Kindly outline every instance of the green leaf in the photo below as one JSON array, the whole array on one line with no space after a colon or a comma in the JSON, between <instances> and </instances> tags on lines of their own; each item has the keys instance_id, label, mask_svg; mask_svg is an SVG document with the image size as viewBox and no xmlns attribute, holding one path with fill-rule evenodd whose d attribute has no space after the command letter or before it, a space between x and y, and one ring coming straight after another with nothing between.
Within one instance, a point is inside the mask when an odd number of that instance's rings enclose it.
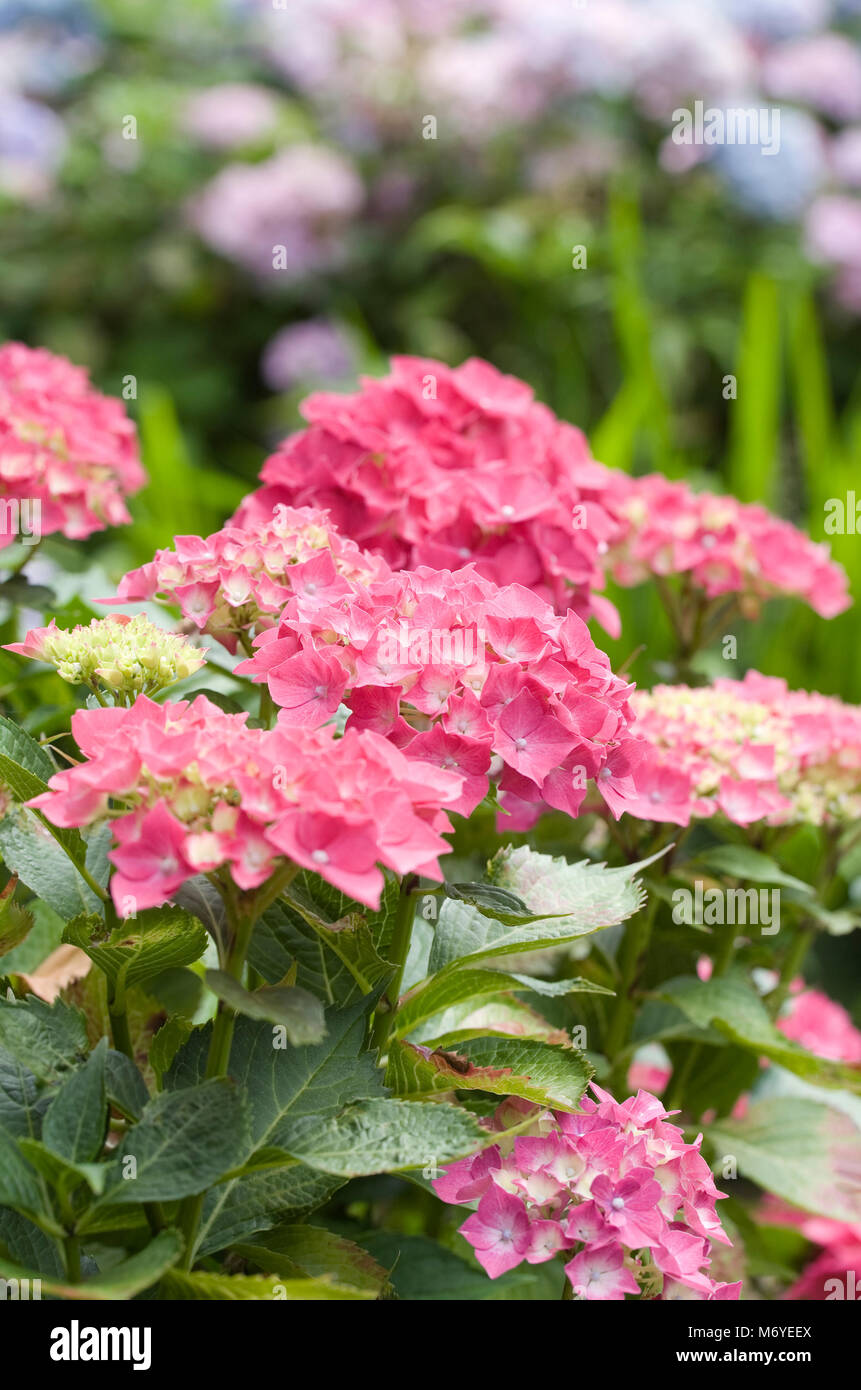
<instances>
[{"instance_id":1,"label":"green leaf","mask_svg":"<svg viewBox=\"0 0 861 1390\"><path fill-rule=\"evenodd\" d=\"M205 982L218 998L238 1012L250 1018L273 1023L283 1027L287 1037L294 1046L312 1045L321 1042L325 1035L325 1019L322 1005L318 999L307 991L298 987L269 986L250 992L230 975L220 970L206 970Z\"/></svg>"},{"instance_id":2,"label":"green leaf","mask_svg":"<svg viewBox=\"0 0 861 1390\"><path fill-rule=\"evenodd\" d=\"M426 1020L458 1004L490 998L497 998L506 991L528 990L549 997L558 997L577 992L612 994L612 992L585 979L575 978L556 981L548 981L525 975L509 973L497 970L465 967L439 976L434 976L414 988L400 1005L395 1021L396 1036L404 1036Z\"/></svg>"},{"instance_id":3,"label":"green leaf","mask_svg":"<svg viewBox=\"0 0 861 1390\"><path fill-rule=\"evenodd\" d=\"M441 1164L477 1151L492 1137L478 1125L476 1117L457 1106L444 1103L425 1104L393 1099L363 1101L349 1106L337 1115L322 1121L314 1117L294 1124L288 1149L296 1157L314 1167L337 1176L352 1177L424 1167L432 1160Z\"/></svg>"},{"instance_id":4,"label":"green leaf","mask_svg":"<svg viewBox=\"0 0 861 1390\"><path fill-rule=\"evenodd\" d=\"M157 1032L151 1043L148 1060L151 1067L161 1084L181 1046L187 1041L193 1030L193 1026L189 1019L176 1017L167 1020Z\"/></svg>"},{"instance_id":5,"label":"green leaf","mask_svg":"<svg viewBox=\"0 0 861 1390\"><path fill-rule=\"evenodd\" d=\"M235 1252L267 1273L281 1275L291 1278L329 1276L342 1286L352 1287L378 1298L388 1287L387 1273L368 1253L353 1242L326 1229L305 1225L289 1225L259 1236L254 1241L240 1242L232 1247Z\"/></svg>"},{"instance_id":6,"label":"green leaf","mask_svg":"<svg viewBox=\"0 0 861 1390\"><path fill-rule=\"evenodd\" d=\"M861 1220L861 1193L858 1130L848 1117L824 1105L801 1099L777 1099L751 1103L743 1120L722 1120L708 1127L705 1133L717 1151L716 1171L720 1171L722 1156L735 1157L740 1174L801 1209L852 1224Z\"/></svg>"},{"instance_id":7,"label":"green leaf","mask_svg":"<svg viewBox=\"0 0 861 1390\"><path fill-rule=\"evenodd\" d=\"M15 1140L0 1128L0 1207L7 1206L27 1215L41 1215L44 1205L37 1175L25 1158Z\"/></svg>"},{"instance_id":8,"label":"green leaf","mask_svg":"<svg viewBox=\"0 0 861 1390\"><path fill-rule=\"evenodd\" d=\"M150 1097L143 1077L134 1062L124 1054L113 1050L108 1050L105 1061L105 1084L107 1097L111 1104L127 1118L138 1120Z\"/></svg>"},{"instance_id":9,"label":"green leaf","mask_svg":"<svg viewBox=\"0 0 861 1390\"><path fill-rule=\"evenodd\" d=\"M85 844L77 832L63 832L55 837L33 810L17 805L10 809L0 822L0 854L9 871L17 875L23 883L65 919L71 918L82 912L91 913L100 911L100 901L74 867L73 857L82 862L85 856Z\"/></svg>"},{"instance_id":10,"label":"green leaf","mask_svg":"<svg viewBox=\"0 0 861 1390\"><path fill-rule=\"evenodd\" d=\"M109 1169L103 1164L82 1162L77 1164L55 1152L40 1140L24 1138L18 1140L20 1150L31 1165L64 1199L85 1181L93 1193L99 1194L103 1192Z\"/></svg>"},{"instance_id":11,"label":"green leaf","mask_svg":"<svg viewBox=\"0 0 861 1390\"><path fill-rule=\"evenodd\" d=\"M41 1090L33 1073L16 1057L0 1048L0 1128L15 1137L36 1136L40 1133L42 1116L51 1096Z\"/></svg>"},{"instance_id":12,"label":"green leaf","mask_svg":"<svg viewBox=\"0 0 861 1390\"><path fill-rule=\"evenodd\" d=\"M23 942L34 925L34 915L13 900L17 880L13 875L0 894L0 957L7 955Z\"/></svg>"},{"instance_id":13,"label":"green leaf","mask_svg":"<svg viewBox=\"0 0 861 1390\"><path fill-rule=\"evenodd\" d=\"M430 956L429 969L432 974L463 960L472 963L495 956L557 946L623 921L642 906L645 894L641 885L633 882L634 876L651 861L612 869L585 861L573 866L563 859L539 854L525 846L502 849L489 866L492 882L517 894L540 919L534 923L516 922L510 925L485 915L464 902L448 899L443 902Z\"/></svg>"},{"instance_id":14,"label":"green leaf","mask_svg":"<svg viewBox=\"0 0 861 1390\"><path fill-rule=\"evenodd\" d=\"M770 856L746 846L728 844L717 846L697 855L694 863L696 870L702 870L711 875L722 875L755 883L767 883L786 887L808 896L813 892L811 885L786 873Z\"/></svg>"},{"instance_id":15,"label":"green leaf","mask_svg":"<svg viewBox=\"0 0 861 1390\"><path fill-rule=\"evenodd\" d=\"M7 1279L18 1278L41 1279L41 1292L60 1299L103 1301L125 1301L133 1298L155 1284L170 1268L182 1254L183 1242L177 1231L162 1231L146 1248L110 1268L78 1284L71 1284L58 1278L49 1278L22 1268L0 1257L0 1277Z\"/></svg>"},{"instance_id":16,"label":"green leaf","mask_svg":"<svg viewBox=\"0 0 861 1390\"><path fill-rule=\"evenodd\" d=\"M233 1242L288 1221L300 1219L320 1208L343 1184L344 1180L318 1171L296 1161L286 1166L258 1172L224 1183L206 1196L197 1253L203 1255L224 1249Z\"/></svg>"},{"instance_id":17,"label":"green leaf","mask_svg":"<svg viewBox=\"0 0 861 1390\"><path fill-rule=\"evenodd\" d=\"M163 1282L165 1296L175 1300L209 1300L232 1301L242 1300L297 1301L320 1301L369 1300L377 1296L372 1292L341 1285L332 1280L307 1278L283 1279L276 1275L234 1275L197 1272L174 1271L167 1274Z\"/></svg>"},{"instance_id":18,"label":"green leaf","mask_svg":"<svg viewBox=\"0 0 861 1390\"><path fill-rule=\"evenodd\" d=\"M857 1089L861 1081L857 1067L813 1056L786 1037L772 1022L761 998L747 982L734 976L718 977L703 982L693 975L669 980L658 988L659 997L677 1008L699 1029L712 1028L735 1044L771 1059L799 1075Z\"/></svg>"},{"instance_id":19,"label":"green leaf","mask_svg":"<svg viewBox=\"0 0 861 1390\"><path fill-rule=\"evenodd\" d=\"M236 1019L228 1072L248 1098L251 1134L231 1167L237 1167L263 1148L279 1148L291 1153L291 1136L307 1120L316 1126L349 1103L386 1094L374 1054L364 1048L368 1013L374 998L358 1000L346 1009L326 1011L326 1036L320 1044L283 1049L273 1046L273 1027L241 1016ZM308 1191L329 1191L299 1170L291 1176L265 1173L229 1179L207 1198L201 1228L202 1248L212 1248L213 1232L223 1232L223 1245L248 1230L262 1229L277 1222L281 1215L307 1209ZM205 1073L211 1024L196 1030L177 1054L164 1082L169 1092L183 1093L181 1088L196 1085ZM251 1200L266 1203L273 1216L249 1226Z\"/></svg>"},{"instance_id":20,"label":"green leaf","mask_svg":"<svg viewBox=\"0 0 861 1390\"><path fill-rule=\"evenodd\" d=\"M49 754L19 726L4 716L0 715L0 782L6 785L17 801L25 801L42 793L56 770Z\"/></svg>"},{"instance_id":21,"label":"green leaf","mask_svg":"<svg viewBox=\"0 0 861 1390\"><path fill-rule=\"evenodd\" d=\"M360 1234L361 1242L390 1273L389 1277L399 1299L413 1301L455 1301L544 1300L559 1299L562 1281L554 1262L539 1266L522 1266L494 1280L489 1279L483 1270L427 1236L376 1230Z\"/></svg>"},{"instance_id":22,"label":"green leaf","mask_svg":"<svg viewBox=\"0 0 861 1390\"><path fill-rule=\"evenodd\" d=\"M311 874L301 874L290 884L290 894L267 911L254 930L248 961L270 984L280 982L294 963L298 966L297 984L311 992L326 1005L348 1004L390 977L395 967L383 956L391 937L398 901L398 882L387 874L379 911L374 913Z\"/></svg>"},{"instance_id":23,"label":"green leaf","mask_svg":"<svg viewBox=\"0 0 861 1390\"><path fill-rule=\"evenodd\" d=\"M125 1135L116 1158L112 1163L108 1184L98 1207L153 1201L177 1200L203 1191L239 1162L248 1145L248 1123L243 1097L238 1087L228 1078L216 1078L174 1093L163 1093L150 1100L137 1124Z\"/></svg>"},{"instance_id":24,"label":"green leaf","mask_svg":"<svg viewBox=\"0 0 861 1390\"><path fill-rule=\"evenodd\" d=\"M70 1075L60 1087L45 1116L42 1132L44 1142L53 1152L75 1164L88 1163L95 1159L103 1147L106 1133L108 1111L105 1081L105 1065L107 1050L107 1039L103 1037L84 1065Z\"/></svg>"},{"instance_id":25,"label":"green leaf","mask_svg":"<svg viewBox=\"0 0 861 1390\"><path fill-rule=\"evenodd\" d=\"M574 1049L532 1040L481 1037L458 1043L449 1051L397 1041L390 1047L386 1079L398 1095L425 1098L441 1092L475 1089L497 1095L514 1095L538 1104L564 1110L575 1110L594 1071L582 1054Z\"/></svg>"},{"instance_id":26,"label":"green leaf","mask_svg":"<svg viewBox=\"0 0 861 1390\"><path fill-rule=\"evenodd\" d=\"M58 1080L88 1052L88 1042L85 1017L81 1012L60 1001L51 1005L31 995L24 1000L0 998L0 1048L25 1066L40 1081L52 1082Z\"/></svg>"},{"instance_id":27,"label":"green leaf","mask_svg":"<svg viewBox=\"0 0 861 1390\"><path fill-rule=\"evenodd\" d=\"M83 950L106 976L113 991L144 984L166 970L195 963L206 949L208 939L205 929L198 919L179 907L149 909L109 931L100 917L80 915L68 923L62 940Z\"/></svg>"}]
</instances>

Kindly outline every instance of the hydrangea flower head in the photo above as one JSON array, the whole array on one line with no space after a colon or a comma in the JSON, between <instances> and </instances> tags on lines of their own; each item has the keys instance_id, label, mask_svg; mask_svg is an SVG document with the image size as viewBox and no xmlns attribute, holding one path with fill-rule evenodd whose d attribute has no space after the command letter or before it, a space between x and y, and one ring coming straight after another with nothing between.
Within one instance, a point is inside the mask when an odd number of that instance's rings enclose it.
<instances>
[{"instance_id":1,"label":"hydrangea flower head","mask_svg":"<svg viewBox=\"0 0 861 1390\"><path fill-rule=\"evenodd\" d=\"M780 594L801 597L822 617L833 617L849 606L845 571L831 559L827 545L813 541L760 505L741 503L733 497L694 492L688 485L654 474L630 481L628 495L619 507L626 524L624 538L608 553L608 567L615 581L625 586L637 585L651 576L684 575L710 599L736 594L745 615L755 617L763 600Z\"/></svg>"},{"instance_id":2,"label":"hydrangea flower head","mask_svg":"<svg viewBox=\"0 0 861 1390\"><path fill-rule=\"evenodd\" d=\"M141 488L146 480L139 459L135 428L120 402L93 389L85 370L46 350L9 341L0 348L0 506L26 501L39 504L39 526L41 535L59 532L71 539L82 539L107 526L130 522L124 499ZM15 540L14 530L7 525L0 527L0 549Z\"/></svg>"},{"instance_id":3,"label":"hydrangea flower head","mask_svg":"<svg viewBox=\"0 0 861 1390\"><path fill-rule=\"evenodd\" d=\"M524 1262L541 1263L565 1253L565 1271L576 1299L622 1301L625 1297L710 1299L739 1297L740 1284L726 1285L708 1276L712 1241L730 1244L714 1208L721 1196L699 1151L701 1136L690 1145L657 1098L642 1090L621 1104L593 1083L595 1099L583 1098L579 1112L547 1112L533 1106L534 1122L531 1135L501 1142L453 1165L433 1184L438 1196L448 1204L478 1204L460 1229L491 1279ZM498 1109L491 1125L498 1130L506 1128L505 1105Z\"/></svg>"},{"instance_id":4,"label":"hydrangea flower head","mask_svg":"<svg viewBox=\"0 0 861 1390\"><path fill-rule=\"evenodd\" d=\"M268 519L276 503L325 505L344 534L382 553L394 567L455 569L472 560L483 577L529 587L564 611L569 607L585 617L595 614L607 629L618 633L618 618L608 600L591 592L604 586L601 558L609 542L621 534L615 512L615 496L629 486L626 477L594 462L583 434L536 401L528 385L473 358L454 369L432 359L394 357L389 377L364 380L355 394L312 393L301 407L310 427L288 438L262 469L263 488L243 503L235 519L245 525Z\"/></svg>"},{"instance_id":5,"label":"hydrangea flower head","mask_svg":"<svg viewBox=\"0 0 861 1390\"><path fill-rule=\"evenodd\" d=\"M30 630L22 643L8 644L4 649L54 665L62 679L73 684L86 684L95 690L100 687L127 700L140 693L151 696L192 674L205 664L205 655L182 636L161 630L144 616L112 615L69 630L58 629L53 619L47 627Z\"/></svg>"},{"instance_id":6,"label":"hydrangea flower head","mask_svg":"<svg viewBox=\"0 0 861 1390\"><path fill-rule=\"evenodd\" d=\"M462 779L456 772L408 759L379 734L351 731L339 739L332 730L250 729L245 714L227 714L202 695L193 700L157 704L142 694L131 706L82 710L73 715L72 732L86 760L51 777L48 790L32 801L54 825L79 827L107 821L114 833L112 896L120 916L165 902L186 880L200 873L227 874L242 891L257 888L287 859L320 875L351 897L377 908L383 879L378 863L400 874L416 872L439 880L438 856L449 849L441 834L451 828L444 808L458 801Z\"/></svg>"},{"instance_id":7,"label":"hydrangea flower head","mask_svg":"<svg viewBox=\"0 0 861 1390\"><path fill-rule=\"evenodd\" d=\"M750 670L742 681L720 678L711 687L657 686L650 692L636 692L630 701L637 720L635 729L656 755L646 765L638 786L642 794L625 808L638 818L686 825L692 816L700 818L719 813L741 826L761 820L773 825L802 822L825 824L857 819L861 812L861 708L815 693L789 690L785 682Z\"/></svg>"}]
</instances>

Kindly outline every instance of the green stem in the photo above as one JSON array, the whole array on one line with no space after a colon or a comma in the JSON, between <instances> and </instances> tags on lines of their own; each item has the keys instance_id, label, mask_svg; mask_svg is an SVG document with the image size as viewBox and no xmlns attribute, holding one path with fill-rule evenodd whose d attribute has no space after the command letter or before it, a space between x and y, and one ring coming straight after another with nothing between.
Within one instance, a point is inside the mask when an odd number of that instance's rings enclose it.
<instances>
[{"instance_id":1,"label":"green stem","mask_svg":"<svg viewBox=\"0 0 861 1390\"><path fill-rule=\"evenodd\" d=\"M385 1000L377 1007L371 1037L371 1047L383 1051L387 1043L392 1023L397 1010L400 991L410 945L415 913L414 887L417 881L415 875L408 875L402 880L398 909L391 942L387 954L395 966L395 972L386 990Z\"/></svg>"},{"instance_id":2,"label":"green stem","mask_svg":"<svg viewBox=\"0 0 861 1390\"><path fill-rule=\"evenodd\" d=\"M633 1005L631 996L639 971L641 961L648 947L659 901L657 894L652 894L647 906L627 923L619 955L619 980L617 993L609 1021L604 1050L611 1060L615 1060L627 1043L633 1018Z\"/></svg>"},{"instance_id":3,"label":"green stem","mask_svg":"<svg viewBox=\"0 0 861 1390\"><path fill-rule=\"evenodd\" d=\"M736 938L734 927L725 928L723 934L718 940L718 945L713 956L713 976L717 977L725 974L734 957Z\"/></svg>"},{"instance_id":4,"label":"green stem","mask_svg":"<svg viewBox=\"0 0 861 1390\"><path fill-rule=\"evenodd\" d=\"M79 1284L81 1277L80 1245L77 1237L70 1235L63 1240L64 1263L68 1281L73 1284Z\"/></svg>"},{"instance_id":5,"label":"green stem","mask_svg":"<svg viewBox=\"0 0 861 1390\"><path fill-rule=\"evenodd\" d=\"M672 1077L663 1099L663 1104L667 1110L681 1108L682 1099L688 1082L696 1064L702 1049L702 1043L691 1043L684 1058L673 1072Z\"/></svg>"},{"instance_id":6,"label":"green stem","mask_svg":"<svg viewBox=\"0 0 861 1390\"><path fill-rule=\"evenodd\" d=\"M766 1001L772 1018L777 1017L788 995L792 981L800 970L805 957L815 936L815 928L811 926L798 928L791 945L784 958L778 982Z\"/></svg>"},{"instance_id":7,"label":"green stem","mask_svg":"<svg viewBox=\"0 0 861 1390\"><path fill-rule=\"evenodd\" d=\"M125 1054L132 1062L136 1064L130 1033L127 1013L124 1006L113 999L109 1005L109 1013L112 1037L114 1049Z\"/></svg>"}]
</instances>

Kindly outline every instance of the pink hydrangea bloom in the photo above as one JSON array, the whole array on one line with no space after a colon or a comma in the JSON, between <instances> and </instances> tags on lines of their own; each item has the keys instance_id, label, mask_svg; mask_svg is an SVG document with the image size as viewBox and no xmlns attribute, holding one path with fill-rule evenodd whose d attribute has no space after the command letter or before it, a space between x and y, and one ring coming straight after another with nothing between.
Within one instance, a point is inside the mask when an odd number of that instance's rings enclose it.
<instances>
[{"instance_id":1,"label":"pink hydrangea bloom","mask_svg":"<svg viewBox=\"0 0 861 1390\"><path fill-rule=\"evenodd\" d=\"M545 1262L562 1251L569 1256L564 1268L576 1299L622 1301L627 1295L645 1298L738 1298L740 1287L710 1279L711 1242L730 1243L714 1210L720 1194L699 1151L701 1137L690 1145L657 1098L642 1090L621 1104L593 1083L595 1099L583 1098L579 1112L549 1112L510 1101L497 1109L492 1128L501 1130L533 1113L532 1134L493 1145L477 1155L452 1164L433 1185L440 1199L452 1205L477 1203L477 1211L459 1228L492 1279L523 1262Z\"/></svg>"},{"instance_id":2,"label":"pink hydrangea bloom","mask_svg":"<svg viewBox=\"0 0 861 1390\"><path fill-rule=\"evenodd\" d=\"M762 600L779 595L792 595L804 599L822 617L833 617L849 606L845 571L831 559L827 545L813 542L796 528L757 504L744 504L729 496L693 492L687 484L655 474L631 480L627 497L619 506L626 523L625 536L607 555L611 576L623 586L637 585L651 576L685 575L709 599L736 594L746 614L754 617Z\"/></svg>"},{"instance_id":3,"label":"pink hydrangea bloom","mask_svg":"<svg viewBox=\"0 0 861 1390\"><path fill-rule=\"evenodd\" d=\"M791 995L777 1026L790 1038L815 1055L843 1062L861 1062L861 1032L855 1028L847 1011L839 1004L820 991L812 988L804 988L799 992Z\"/></svg>"},{"instance_id":4,"label":"pink hydrangea bloom","mask_svg":"<svg viewBox=\"0 0 861 1390\"><path fill-rule=\"evenodd\" d=\"M584 622L571 611L564 618L535 593L516 584L500 587L477 574L472 566L454 572L419 569L392 573L378 556L370 562L383 567L374 578L359 573L354 552L348 552L356 576L313 570L313 583L306 582L312 561L295 566L285 576L292 590L282 608L278 626L265 629L255 638L256 653L236 670L267 684L283 725L313 727L327 722L341 704L351 712L348 727L375 729L407 753L463 776L461 795L454 809L468 815L488 792L488 775L493 772L506 805L520 810L523 824L546 804L576 816L590 777L616 817L637 794L637 777L648 748L628 736L629 686L612 674L607 657L596 648Z\"/></svg>"},{"instance_id":5,"label":"pink hydrangea bloom","mask_svg":"<svg viewBox=\"0 0 861 1390\"><path fill-rule=\"evenodd\" d=\"M126 575L120 582L116 598L100 600L107 604L163 597L180 607L184 616L232 651L252 634L273 622L294 591L335 601L350 592L348 581L362 577L369 579L389 573L384 561L365 553L329 526L326 514L313 508L293 509L279 505L265 523L248 531L232 526L207 537L176 536L173 550L161 549L152 561Z\"/></svg>"},{"instance_id":6,"label":"pink hydrangea bloom","mask_svg":"<svg viewBox=\"0 0 861 1390\"><path fill-rule=\"evenodd\" d=\"M39 503L38 530L43 535L60 532L70 539L82 539L107 526L127 523L130 519L125 503L126 496L139 490L147 481L139 460L135 428L119 400L101 394L92 387L85 370L42 348L33 349L12 341L0 347L0 501L5 521L0 527L0 549L15 540L17 524L10 525L7 512L25 500Z\"/></svg>"},{"instance_id":7,"label":"pink hydrangea bloom","mask_svg":"<svg viewBox=\"0 0 861 1390\"><path fill-rule=\"evenodd\" d=\"M680 825L718 813L740 826L764 819L769 824L804 822L829 825L861 816L861 708L815 693L789 690L785 682L750 670L742 681L719 679L711 687L657 686L650 692L635 692L630 703L636 718L635 733L649 744L653 756L638 776L638 797L627 804L628 813L644 820L667 820Z\"/></svg>"},{"instance_id":8,"label":"pink hydrangea bloom","mask_svg":"<svg viewBox=\"0 0 861 1390\"><path fill-rule=\"evenodd\" d=\"M764 1224L793 1226L808 1240L821 1248L819 1254L805 1266L800 1277L785 1294L786 1299L802 1301L836 1299L851 1300L858 1297L858 1288L861 1281L861 1223L842 1222L811 1214L791 1207L773 1196L767 1196L760 1207L758 1221Z\"/></svg>"},{"instance_id":9,"label":"pink hydrangea bloom","mask_svg":"<svg viewBox=\"0 0 861 1390\"><path fill-rule=\"evenodd\" d=\"M33 801L53 824L65 827L108 821L114 834L112 896L121 915L162 903L185 881L199 872L227 871L241 890L255 889L286 859L316 873L352 897L376 908L383 881L379 863L399 874L417 872L439 880L438 856L449 849L442 833L452 828L444 809L458 802L462 780L456 772L405 757L392 743L372 732L349 731L337 739L333 730L249 729L244 714L227 714L201 695L193 701L158 704L141 695L131 707L82 710L73 715L72 732L86 760L51 777L48 790Z\"/></svg>"},{"instance_id":10,"label":"pink hydrangea bloom","mask_svg":"<svg viewBox=\"0 0 861 1390\"><path fill-rule=\"evenodd\" d=\"M455 569L473 560L480 574L497 582L516 582L532 589L564 611L570 607L583 617L595 614L607 629L618 633L618 617L607 599L590 592L603 587L602 554L620 532L615 499L629 487L627 478L594 462L583 434L536 401L528 385L475 358L454 369L432 359L394 357L389 377L364 380L355 395L313 394L302 405L309 428L288 438L262 469L263 488L244 501L235 520L246 525L268 519L276 502L328 506L335 524L361 544L378 549L394 566L414 569L420 565Z\"/></svg>"}]
</instances>

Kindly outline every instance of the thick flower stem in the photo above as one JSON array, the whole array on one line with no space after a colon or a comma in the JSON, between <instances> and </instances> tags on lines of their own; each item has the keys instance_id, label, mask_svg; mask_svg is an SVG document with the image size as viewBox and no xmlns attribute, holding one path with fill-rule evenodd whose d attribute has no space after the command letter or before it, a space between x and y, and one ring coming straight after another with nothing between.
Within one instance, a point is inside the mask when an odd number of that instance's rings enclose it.
<instances>
[{"instance_id":1,"label":"thick flower stem","mask_svg":"<svg viewBox=\"0 0 861 1390\"><path fill-rule=\"evenodd\" d=\"M387 952L388 957L395 966L395 972L387 988L386 993L389 1007L385 1009L377 1008L371 1035L371 1047L383 1051L387 1042L392 1022L396 1011L405 968L410 946L415 914L415 902L413 890L417 880L415 875L407 875L402 881L397 915L391 942Z\"/></svg>"},{"instance_id":2,"label":"thick flower stem","mask_svg":"<svg viewBox=\"0 0 861 1390\"><path fill-rule=\"evenodd\" d=\"M653 894L646 907L627 923L619 956L619 977L618 988L610 1018L604 1049L610 1059L614 1062L629 1040L634 1010L631 996L639 971L641 962L649 943L659 900L657 894Z\"/></svg>"},{"instance_id":3,"label":"thick flower stem","mask_svg":"<svg viewBox=\"0 0 861 1390\"><path fill-rule=\"evenodd\" d=\"M63 1242L63 1252L66 1276L70 1284L76 1284L80 1282L81 1274L80 1243L76 1236L68 1235Z\"/></svg>"}]
</instances>

